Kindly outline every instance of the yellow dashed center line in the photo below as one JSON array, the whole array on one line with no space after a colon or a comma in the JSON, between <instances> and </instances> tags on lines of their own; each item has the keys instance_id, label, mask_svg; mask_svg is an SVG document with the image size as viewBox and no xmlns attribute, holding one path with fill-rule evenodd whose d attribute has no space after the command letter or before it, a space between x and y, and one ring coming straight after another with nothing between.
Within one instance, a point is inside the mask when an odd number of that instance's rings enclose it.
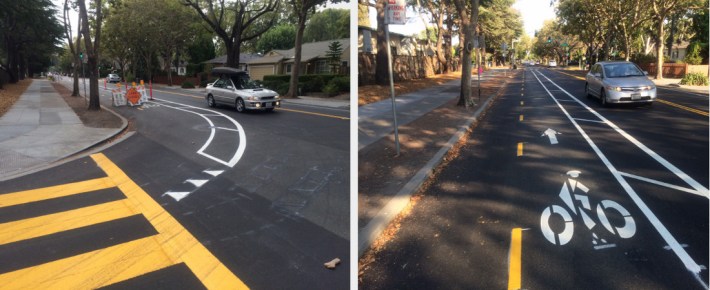
<instances>
[{"instance_id":1,"label":"yellow dashed center line","mask_svg":"<svg viewBox=\"0 0 710 290\"><path fill-rule=\"evenodd\" d=\"M519 142L517 145L517 156L523 156L523 142Z\"/></svg>"},{"instance_id":2,"label":"yellow dashed center line","mask_svg":"<svg viewBox=\"0 0 710 290\"><path fill-rule=\"evenodd\" d=\"M524 116L521 114L519 117L519 121L522 122L524 120Z\"/></svg>"},{"instance_id":3,"label":"yellow dashed center line","mask_svg":"<svg viewBox=\"0 0 710 290\"><path fill-rule=\"evenodd\" d=\"M509 273L508 290L514 290L521 289L521 267L522 245L522 228L513 228L511 235L510 257L509 266Z\"/></svg>"}]
</instances>

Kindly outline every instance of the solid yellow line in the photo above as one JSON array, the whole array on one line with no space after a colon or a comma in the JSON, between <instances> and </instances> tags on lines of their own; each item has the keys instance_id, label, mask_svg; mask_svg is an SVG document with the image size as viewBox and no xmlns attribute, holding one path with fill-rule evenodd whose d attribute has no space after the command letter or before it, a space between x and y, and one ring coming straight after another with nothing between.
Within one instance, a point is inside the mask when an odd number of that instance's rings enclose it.
<instances>
[{"instance_id":1,"label":"solid yellow line","mask_svg":"<svg viewBox=\"0 0 710 290\"><path fill-rule=\"evenodd\" d=\"M576 78L581 80L585 80L585 78L574 75L560 71L556 71L558 72L562 74L563 74Z\"/></svg>"},{"instance_id":2,"label":"solid yellow line","mask_svg":"<svg viewBox=\"0 0 710 290\"><path fill-rule=\"evenodd\" d=\"M326 114L317 113L313 112L303 111L291 109L279 108L279 110L294 112L300 113L313 115L325 117L340 119L344 120L348 120L351 118L339 116Z\"/></svg>"},{"instance_id":3,"label":"solid yellow line","mask_svg":"<svg viewBox=\"0 0 710 290\"><path fill-rule=\"evenodd\" d=\"M278 110L280 110L299 113L307 114L319 116L332 118L344 120L350 120L350 118L348 117L343 117L334 115L324 114L312 112L296 110L292 109L278 108ZM158 90L153 90L156 91L167 93L191 97L199 99L204 99L201 97L197 97L197 96L178 93Z\"/></svg>"},{"instance_id":4,"label":"solid yellow line","mask_svg":"<svg viewBox=\"0 0 710 290\"><path fill-rule=\"evenodd\" d=\"M107 178L98 178L95 179L72 183L24 191L10 193L0 195L0 208L21 204L44 200L99 190L116 186Z\"/></svg>"},{"instance_id":5,"label":"solid yellow line","mask_svg":"<svg viewBox=\"0 0 710 290\"><path fill-rule=\"evenodd\" d=\"M0 288L7 289L93 289L129 279L176 264L160 250L160 246L154 237L147 237L110 247L50 262L36 266L22 269L0 275Z\"/></svg>"},{"instance_id":6,"label":"solid yellow line","mask_svg":"<svg viewBox=\"0 0 710 290\"><path fill-rule=\"evenodd\" d=\"M710 114L707 112L701 110L695 109L682 105L668 101L656 98L658 99L655 100L664 104L672 106L677 108L695 113L704 116L709 116Z\"/></svg>"},{"instance_id":7,"label":"solid yellow line","mask_svg":"<svg viewBox=\"0 0 710 290\"><path fill-rule=\"evenodd\" d=\"M99 153L91 156L98 165L128 198L128 205L138 212L141 212L159 233L154 237L165 254L176 263L184 262L200 281L209 289L249 289L246 285L225 266L190 233L142 189L134 182L116 165L104 155Z\"/></svg>"},{"instance_id":8,"label":"solid yellow line","mask_svg":"<svg viewBox=\"0 0 710 290\"><path fill-rule=\"evenodd\" d=\"M523 143L521 142L519 142L517 146L517 156L523 156Z\"/></svg>"},{"instance_id":9,"label":"solid yellow line","mask_svg":"<svg viewBox=\"0 0 710 290\"><path fill-rule=\"evenodd\" d=\"M521 267L522 245L522 228L515 228L512 230L511 237L510 259L509 264L509 274L508 289L511 290L521 289Z\"/></svg>"},{"instance_id":10,"label":"solid yellow line","mask_svg":"<svg viewBox=\"0 0 710 290\"><path fill-rule=\"evenodd\" d=\"M47 235L109 221L137 214L124 205L124 200L120 200L83 208L31 218L0 224L0 245Z\"/></svg>"},{"instance_id":11,"label":"solid yellow line","mask_svg":"<svg viewBox=\"0 0 710 290\"><path fill-rule=\"evenodd\" d=\"M524 120L524 116L521 114L519 117L519 121L522 122Z\"/></svg>"}]
</instances>

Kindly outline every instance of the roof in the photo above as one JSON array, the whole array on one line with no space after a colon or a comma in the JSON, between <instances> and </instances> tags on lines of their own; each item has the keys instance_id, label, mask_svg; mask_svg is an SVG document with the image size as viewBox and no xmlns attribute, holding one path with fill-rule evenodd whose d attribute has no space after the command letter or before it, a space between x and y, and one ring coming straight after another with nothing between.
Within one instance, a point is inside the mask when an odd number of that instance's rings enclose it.
<instances>
[{"instance_id":1,"label":"roof","mask_svg":"<svg viewBox=\"0 0 710 290\"><path fill-rule=\"evenodd\" d=\"M347 51L350 46L350 38L344 38L342 39L330 40L315 42L303 43L301 47L301 61L309 61L318 58L326 58L326 55L329 50L329 45L333 42L340 42L343 52ZM287 50L273 50L271 51L261 58L250 61L249 64L258 64L275 63L283 60L287 63L291 63L294 62L295 48Z\"/></svg>"},{"instance_id":2,"label":"roof","mask_svg":"<svg viewBox=\"0 0 710 290\"><path fill-rule=\"evenodd\" d=\"M250 61L261 57L262 56L258 54L246 53L240 53L240 63L247 63ZM227 55L225 54L226 55L219 56L210 60L205 61L202 63L215 64L226 64L227 60Z\"/></svg>"}]
</instances>

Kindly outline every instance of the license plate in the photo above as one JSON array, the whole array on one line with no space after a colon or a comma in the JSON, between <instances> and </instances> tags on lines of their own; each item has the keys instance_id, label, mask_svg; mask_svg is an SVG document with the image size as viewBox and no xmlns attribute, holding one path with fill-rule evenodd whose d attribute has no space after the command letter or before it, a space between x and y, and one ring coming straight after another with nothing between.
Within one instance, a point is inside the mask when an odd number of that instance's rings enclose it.
<instances>
[{"instance_id":1,"label":"license plate","mask_svg":"<svg viewBox=\"0 0 710 290\"><path fill-rule=\"evenodd\" d=\"M642 98L640 94L631 94L631 99L634 100L638 100Z\"/></svg>"}]
</instances>

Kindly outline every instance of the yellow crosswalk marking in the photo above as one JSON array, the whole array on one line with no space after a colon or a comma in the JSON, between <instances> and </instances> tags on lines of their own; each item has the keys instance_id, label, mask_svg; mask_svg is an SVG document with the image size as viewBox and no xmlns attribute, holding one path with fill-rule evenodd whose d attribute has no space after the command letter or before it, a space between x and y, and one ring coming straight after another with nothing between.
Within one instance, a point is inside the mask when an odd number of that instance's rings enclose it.
<instances>
[{"instance_id":1,"label":"yellow crosswalk marking","mask_svg":"<svg viewBox=\"0 0 710 290\"><path fill-rule=\"evenodd\" d=\"M156 230L158 234L86 253L6 273L0 274L0 289L91 289L123 281L183 262L208 289L249 289L246 285L228 269L190 233L117 166L101 153L90 156L105 173L107 177L0 195L0 208L116 187L127 197L124 199L47 215L8 222L0 224L0 245L44 236L140 214L144 216Z\"/></svg>"},{"instance_id":2,"label":"yellow crosswalk marking","mask_svg":"<svg viewBox=\"0 0 710 290\"><path fill-rule=\"evenodd\" d=\"M130 216L137 213L126 206L124 200L120 200L111 202L48 215L0 224L0 245L47 235L105 222Z\"/></svg>"},{"instance_id":3,"label":"yellow crosswalk marking","mask_svg":"<svg viewBox=\"0 0 710 290\"><path fill-rule=\"evenodd\" d=\"M110 247L43 264L36 266L18 270L0 275L0 288L7 289L92 289L122 281L176 264L161 251L159 243L151 236Z\"/></svg>"},{"instance_id":4,"label":"yellow crosswalk marking","mask_svg":"<svg viewBox=\"0 0 710 290\"><path fill-rule=\"evenodd\" d=\"M61 197L114 187L116 187L109 178L99 178L90 180L48 187L5 194L0 195L0 208L21 204Z\"/></svg>"},{"instance_id":5,"label":"yellow crosswalk marking","mask_svg":"<svg viewBox=\"0 0 710 290\"><path fill-rule=\"evenodd\" d=\"M155 236L162 249L169 258L177 263L184 262L201 282L209 289L247 289L246 285L228 269L214 256L193 236L143 190L136 184L117 166L104 155L99 153L91 156L98 165L128 198L129 206L144 214L146 218L160 234Z\"/></svg>"}]
</instances>

